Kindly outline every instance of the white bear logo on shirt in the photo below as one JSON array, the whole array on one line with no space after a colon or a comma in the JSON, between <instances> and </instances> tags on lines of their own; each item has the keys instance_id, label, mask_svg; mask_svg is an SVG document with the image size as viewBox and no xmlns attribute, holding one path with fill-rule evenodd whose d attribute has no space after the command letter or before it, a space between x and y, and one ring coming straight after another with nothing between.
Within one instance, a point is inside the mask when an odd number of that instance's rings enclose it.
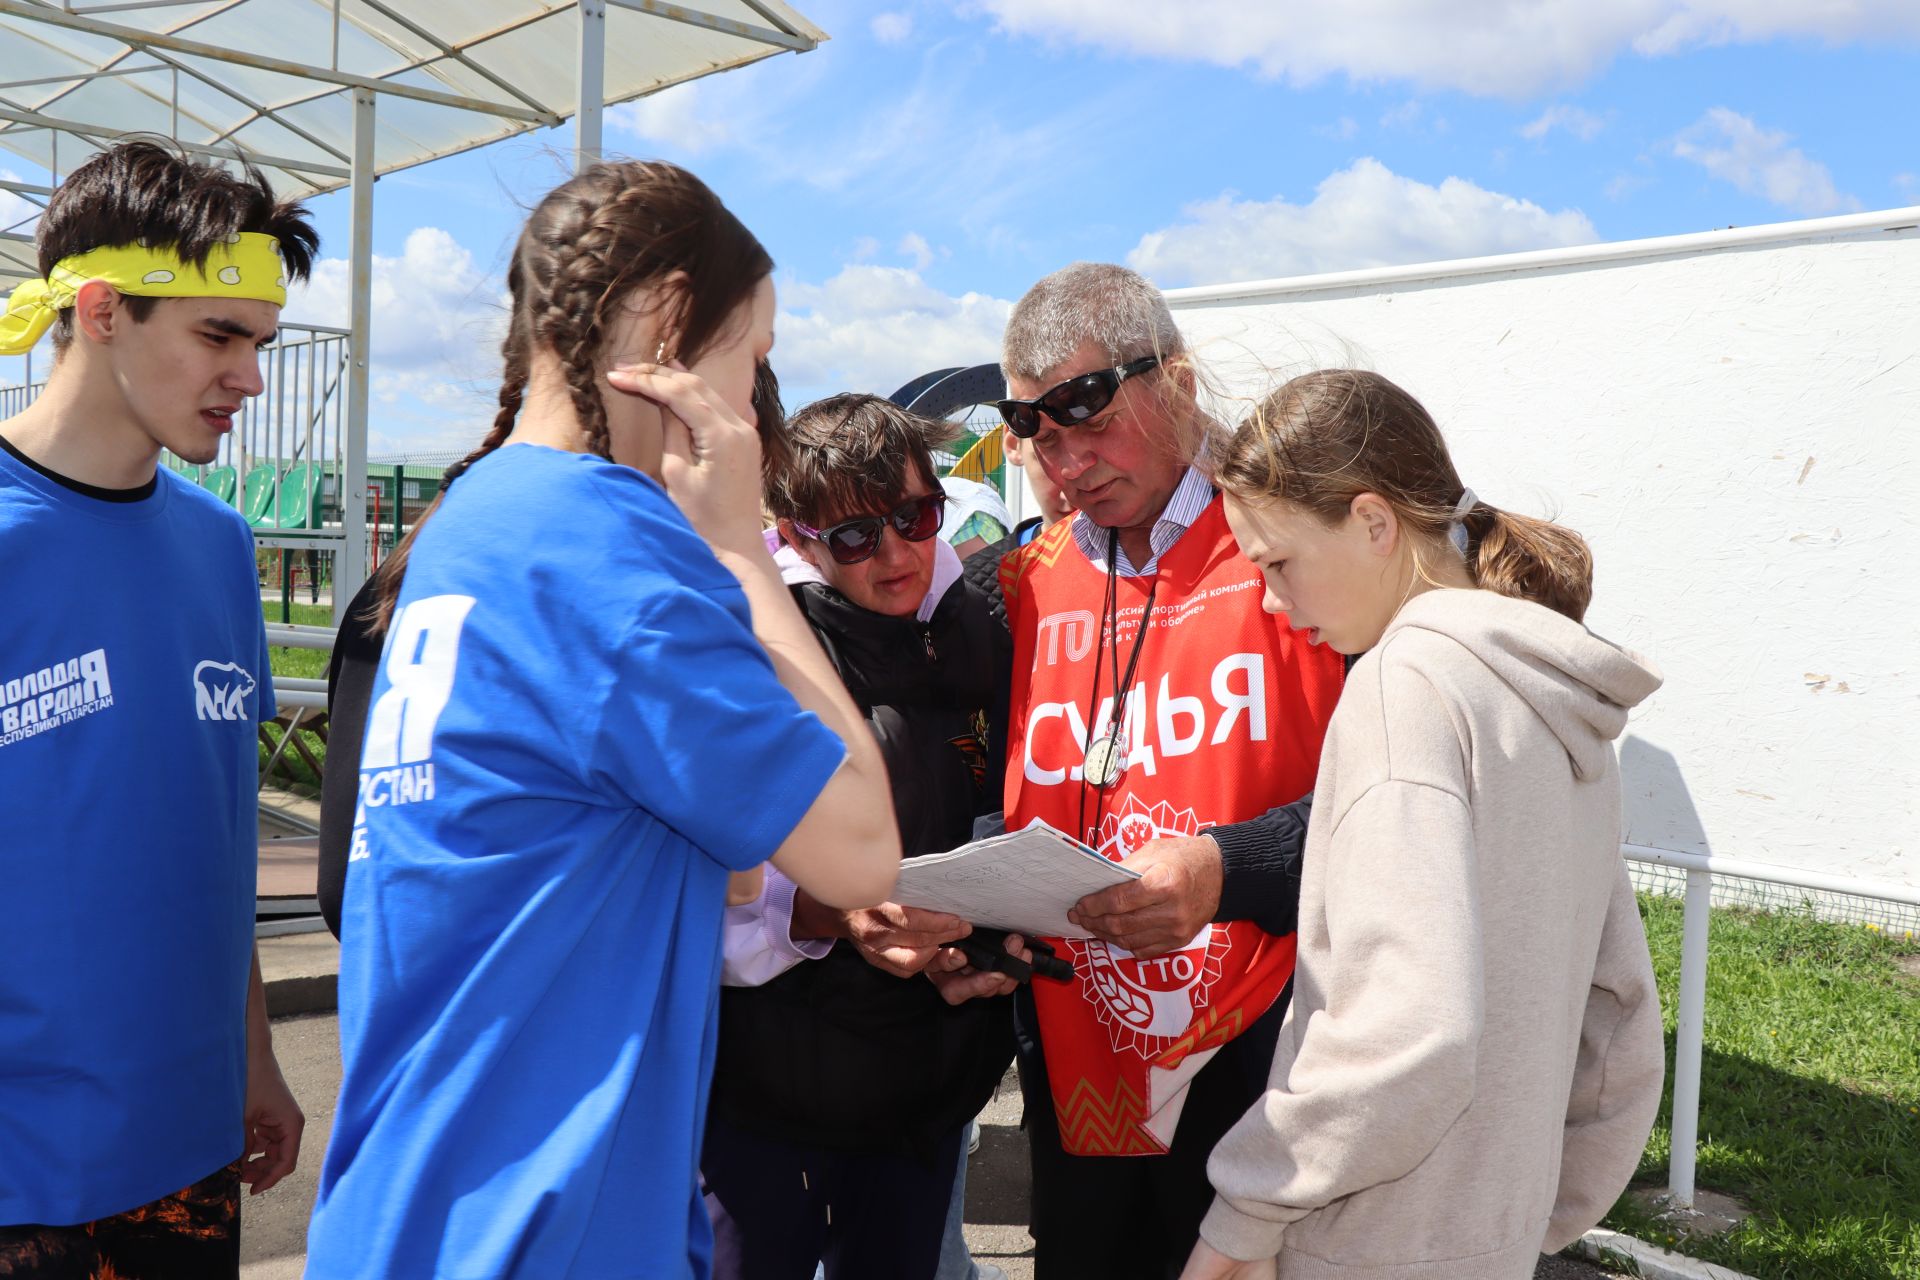
<instances>
[{"instance_id":1,"label":"white bear logo on shirt","mask_svg":"<svg viewBox=\"0 0 1920 1280\"><path fill-rule=\"evenodd\" d=\"M255 690L256 682L252 675L236 663L203 660L193 669L196 713L201 720L248 720L245 699Z\"/></svg>"}]
</instances>

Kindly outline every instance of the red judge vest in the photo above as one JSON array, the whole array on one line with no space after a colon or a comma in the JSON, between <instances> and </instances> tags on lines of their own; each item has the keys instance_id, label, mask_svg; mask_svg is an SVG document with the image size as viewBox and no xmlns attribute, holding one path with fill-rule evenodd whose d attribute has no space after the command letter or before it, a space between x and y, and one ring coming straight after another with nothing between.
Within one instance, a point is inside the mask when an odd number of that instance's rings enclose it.
<instances>
[{"instance_id":1,"label":"red judge vest","mask_svg":"<svg viewBox=\"0 0 1920 1280\"><path fill-rule=\"evenodd\" d=\"M1261 608L1262 577L1238 552L1217 496L1159 561L1152 614L1131 689L1123 690L1127 769L1108 791L1086 786L1082 825L1082 765L1090 735L1101 738L1113 720L1114 648L1109 641L1097 693L1092 686L1108 577L1075 544L1068 518L1005 558L1000 572L1015 649L1006 792L1007 828L1015 831L1038 817L1120 861L1157 836L1193 836L1214 825L1245 820L1304 796L1313 786L1323 736L1344 678L1340 655L1311 645ZM1040 980L1032 984L1063 1149L1076 1155L1152 1155L1166 1151L1187 1083L1209 1056L1268 1010L1292 974L1296 941L1241 921L1206 925L1183 949L1149 961L1102 941L1052 940L1077 971L1072 982ZM1118 578L1117 640L1122 672L1133 651L1153 577Z\"/></svg>"}]
</instances>

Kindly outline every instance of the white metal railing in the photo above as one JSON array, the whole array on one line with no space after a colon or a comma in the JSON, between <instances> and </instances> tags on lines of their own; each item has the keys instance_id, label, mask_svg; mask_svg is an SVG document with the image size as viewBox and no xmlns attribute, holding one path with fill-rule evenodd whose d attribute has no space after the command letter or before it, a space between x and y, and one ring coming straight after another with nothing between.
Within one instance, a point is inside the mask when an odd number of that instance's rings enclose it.
<instances>
[{"instance_id":1,"label":"white metal railing","mask_svg":"<svg viewBox=\"0 0 1920 1280\"><path fill-rule=\"evenodd\" d=\"M306 711L326 711L326 682L322 678L276 677L274 683L276 702L282 707L291 707ZM337 628L292 624L268 624L266 631L270 646L331 651L337 638Z\"/></svg>"},{"instance_id":2,"label":"white metal railing","mask_svg":"<svg viewBox=\"0 0 1920 1280\"><path fill-rule=\"evenodd\" d=\"M294 464L309 463L319 467L318 509L309 514L310 530L276 531L272 518L256 531L256 543L269 546L337 544L345 537L339 516L345 464L346 422L344 386L349 352L349 331L322 326L282 324L279 340L262 353L263 393L245 405L214 464L232 467L235 478L234 504L245 508L249 475L257 468L268 467L273 475L266 510L271 517L279 511L280 484ZM203 475L206 468L195 468L194 475Z\"/></svg>"},{"instance_id":3,"label":"white metal railing","mask_svg":"<svg viewBox=\"0 0 1920 1280\"><path fill-rule=\"evenodd\" d=\"M40 384L36 383L0 386L0 420L16 416L30 404L37 394Z\"/></svg>"},{"instance_id":4,"label":"white metal railing","mask_svg":"<svg viewBox=\"0 0 1920 1280\"><path fill-rule=\"evenodd\" d=\"M284 537L269 527L256 531L256 540L265 545L312 545L345 541L338 514L343 486L346 425L344 383L348 360L349 330L324 326L284 323L279 326L278 340L262 352L263 393L244 405L212 464L185 467L186 473L199 481L215 465L234 469L234 505L245 508L247 475L257 466L270 465L274 475L267 512L278 512L280 482L294 463L308 462L320 467L319 511L312 513L310 532ZM31 404L47 384L44 376L36 377L29 352L24 383L0 388L0 418L14 416Z\"/></svg>"},{"instance_id":5,"label":"white metal railing","mask_svg":"<svg viewBox=\"0 0 1920 1280\"><path fill-rule=\"evenodd\" d=\"M1675 1056L1670 1148L1669 1199L1675 1207L1691 1210L1695 1197L1700 1078L1702 1062L1712 879L1717 874L1782 886L1920 906L1920 888L1860 880L1725 857L1677 852L1629 844L1622 846L1623 855L1631 861L1675 868L1685 872L1681 970L1676 1000Z\"/></svg>"}]
</instances>

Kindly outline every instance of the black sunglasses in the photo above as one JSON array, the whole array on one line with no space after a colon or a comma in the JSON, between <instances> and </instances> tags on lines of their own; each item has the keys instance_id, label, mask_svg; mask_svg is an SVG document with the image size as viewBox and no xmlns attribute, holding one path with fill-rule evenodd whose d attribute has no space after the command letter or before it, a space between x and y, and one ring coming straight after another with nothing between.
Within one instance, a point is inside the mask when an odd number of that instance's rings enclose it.
<instances>
[{"instance_id":1,"label":"black sunglasses","mask_svg":"<svg viewBox=\"0 0 1920 1280\"><path fill-rule=\"evenodd\" d=\"M842 565L856 564L871 558L879 547L888 524L907 542L922 542L938 532L943 520L946 494L941 491L906 501L884 516L869 516L853 518L817 531L794 520L793 528L803 536L823 542L836 562Z\"/></svg>"},{"instance_id":2,"label":"black sunglasses","mask_svg":"<svg viewBox=\"0 0 1920 1280\"><path fill-rule=\"evenodd\" d=\"M1061 426L1070 427L1080 425L1107 407L1114 397L1121 383L1146 372L1160 364L1160 356L1148 355L1113 368L1086 373L1066 380L1031 400L1008 399L998 401L995 405L1008 429L1019 439L1032 438L1041 428L1041 412Z\"/></svg>"}]
</instances>

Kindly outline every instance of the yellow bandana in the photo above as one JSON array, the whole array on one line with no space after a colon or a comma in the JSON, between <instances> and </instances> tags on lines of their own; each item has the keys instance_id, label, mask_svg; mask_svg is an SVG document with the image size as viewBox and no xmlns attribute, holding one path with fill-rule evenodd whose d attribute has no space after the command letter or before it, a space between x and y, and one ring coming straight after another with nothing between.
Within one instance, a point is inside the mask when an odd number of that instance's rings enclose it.
<instances>
[{"instance_id":1,"label":"yellow bandana","mask_svg":"<svg viewBox=\"0 0 1920 1280\"><path fill-rule=\"evenodd\" d=\"M25 281L14 290L0 319L0 355L20 355L30 350L61 310L73 305L79 288L92 278L102 280L124 294L151 297L228 297L261 300L285 306L287 278L276 237L260 233L236 233L212 248L203 268L186 263L172 250L129 245L98 248L60 260L47 279Z\"/></svg>"}]
</instances>

